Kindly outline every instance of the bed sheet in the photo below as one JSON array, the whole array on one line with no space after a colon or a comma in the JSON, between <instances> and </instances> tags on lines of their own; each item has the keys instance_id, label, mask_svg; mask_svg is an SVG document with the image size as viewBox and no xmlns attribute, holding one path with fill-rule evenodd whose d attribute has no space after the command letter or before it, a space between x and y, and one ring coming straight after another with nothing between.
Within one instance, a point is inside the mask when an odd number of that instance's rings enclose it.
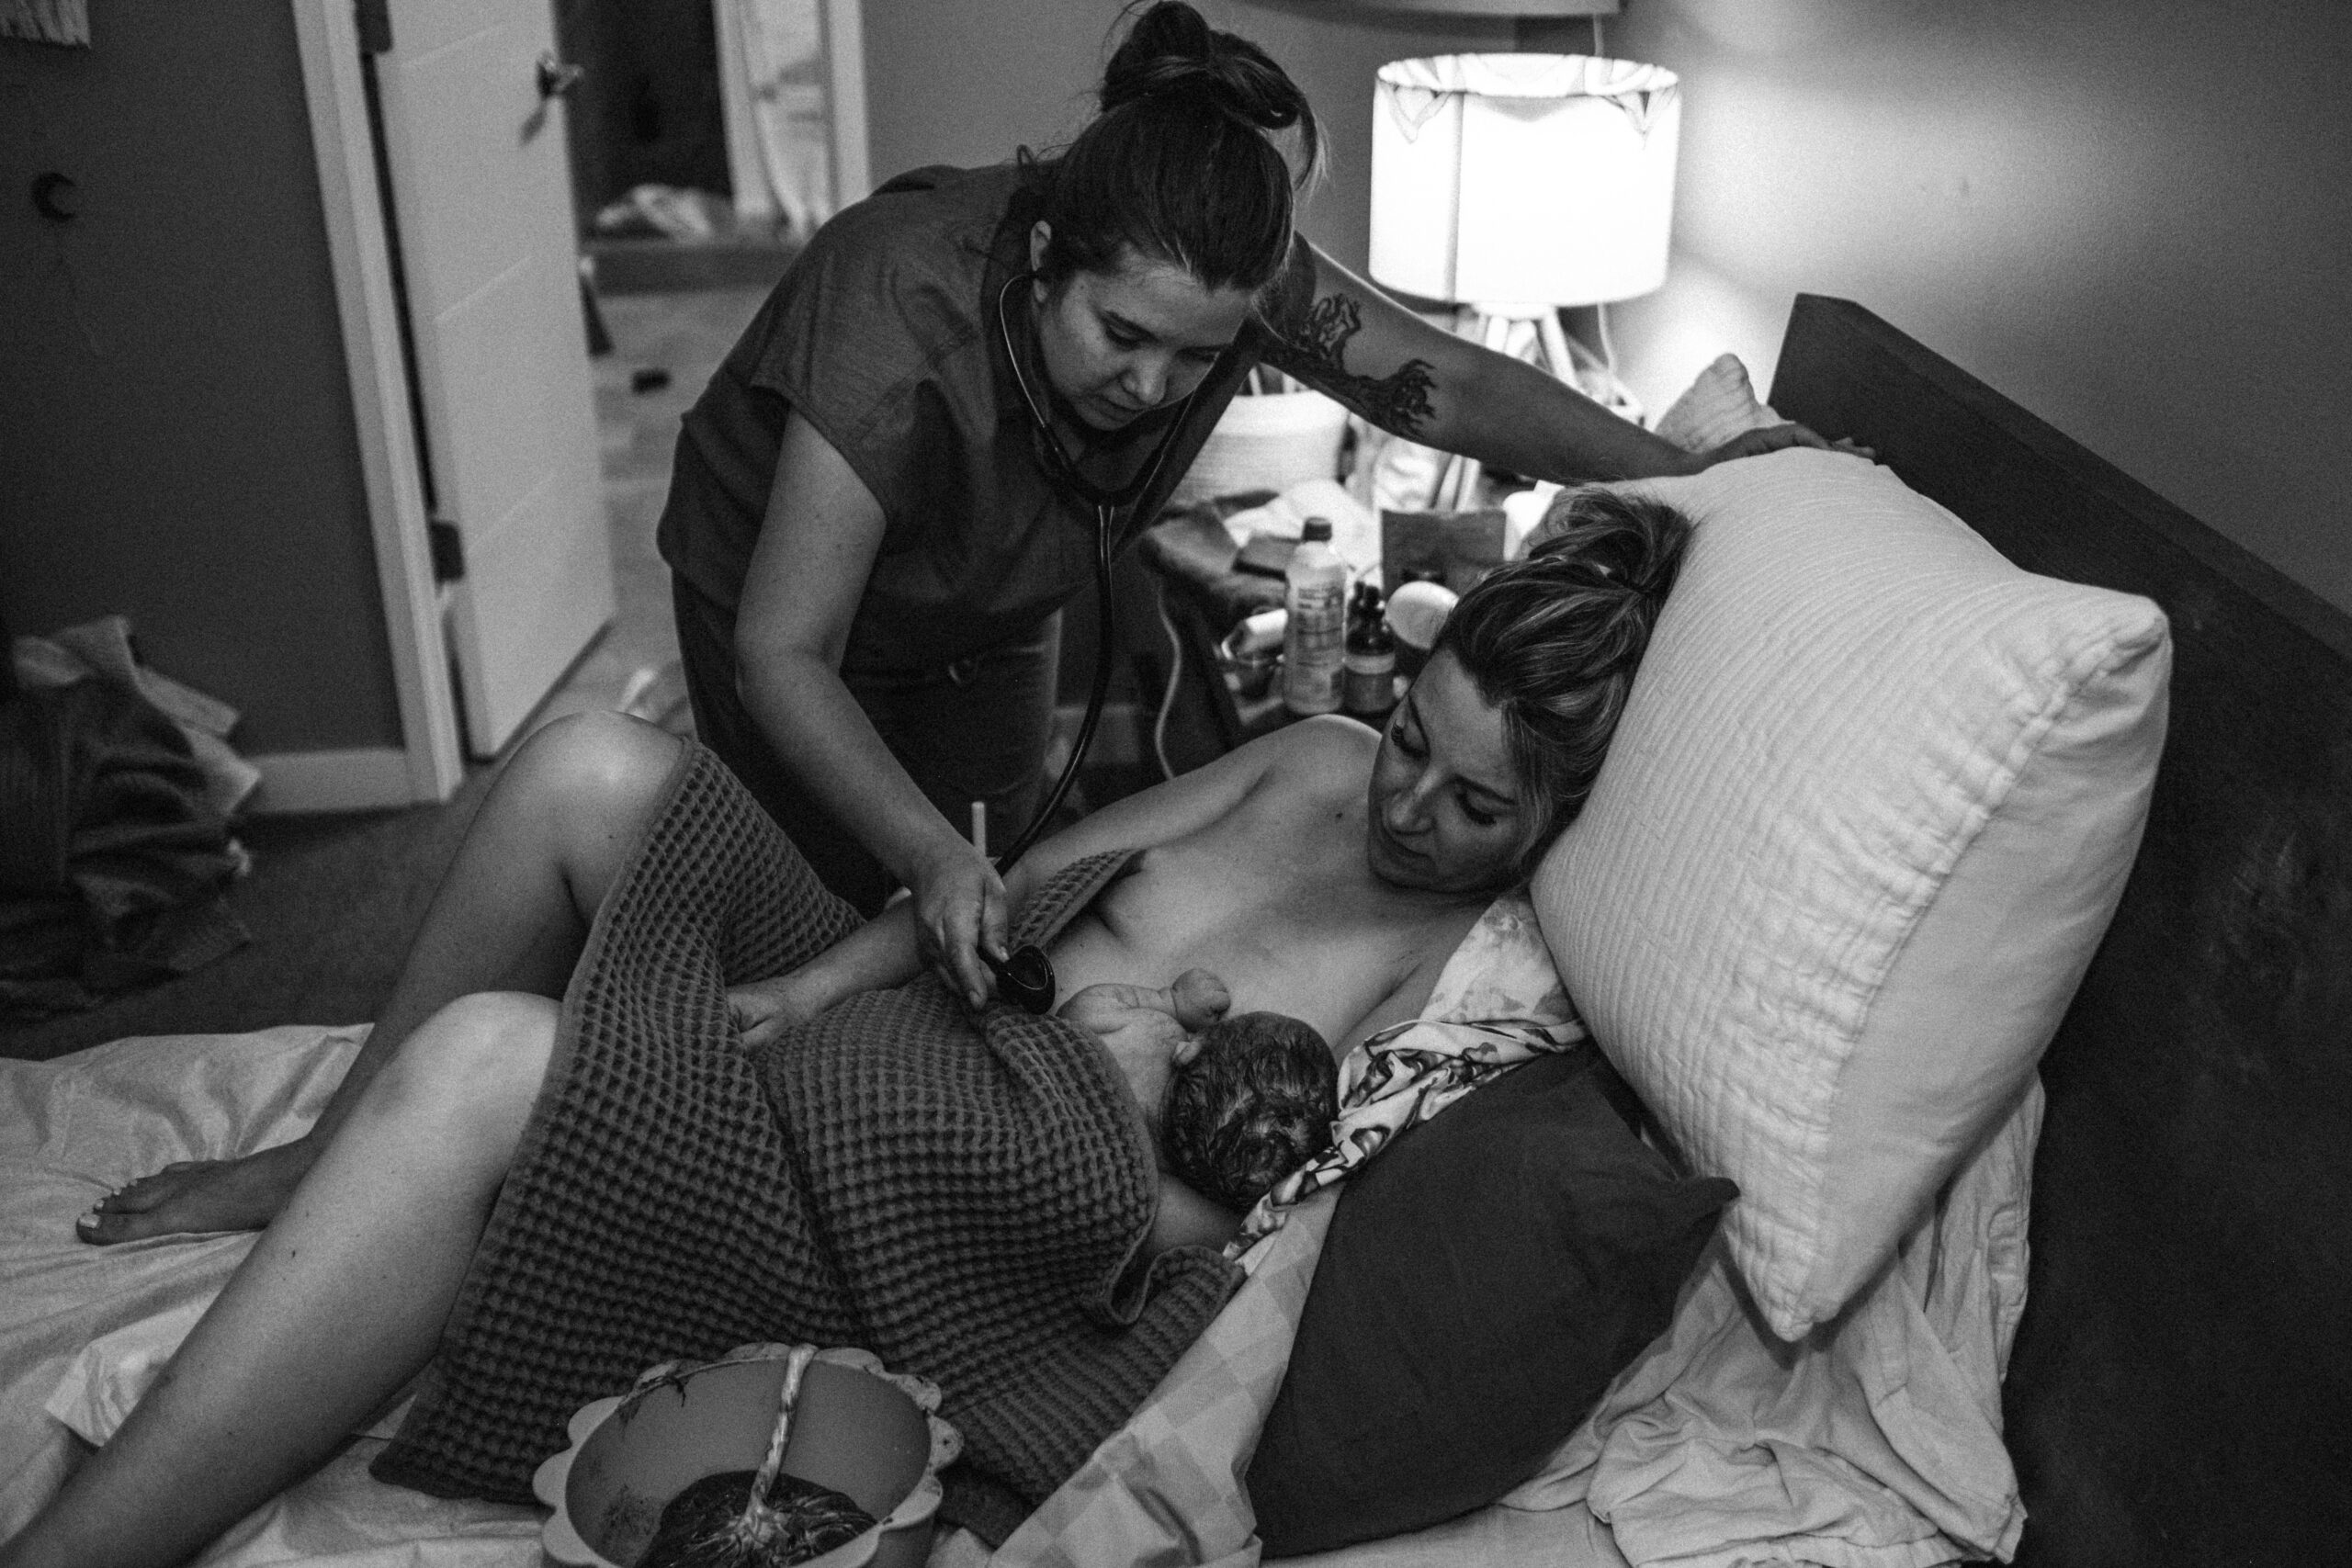
<instances>
[{"instance_id":1,"label":"bed sheet","mask_svg":"<svg viewBox=\"0 0 2352 1568\"><path fill-rule=\"evenodd\" d=\"M1565 1568L1743 1568L1749 1564L1828 1564L1838 1568L1919 1568L2013 1554L2025 1521L2015 1472L2001 1439L2000 1378L2024 1299L2030 1172L2043 1106L2037 1082L1922 1219L1882 1275L1840 1318L1795 1345L1773 1338L1716 1236L1679 1301L1672 1325L1619 1379L1543 1472L1486 1510L1433 1529L1309 1559L1318 1568L1486 1568L1536 1562ZM1113 1561L1254 1568L1262 1556L1242 1477L1279 1385L1336 1194L1323 1191L1272 1236L1245 1285L1136 1416L995 1554L989 1568L1080 1568Z\"/></svg>"},{"instance_id":2,"label":"bed sheet","mask_svg":"<svg viewBox=\"0 0 2352 1568\"><path fill-rule=\"evenodd\" d=\"M1430 1568L1544 1562L1566 1568L1809 1561L1905 1568L2012 1551L2023 1516L1998 1436L1998 1372L2022 1298L2025 1185L2041 1108L2038 1089L1968 1169L1876 1288L1834 1334L1776 1352L1758 1338L1735 1277L1715 1254L1702 1267L1670 1333L1630 1370L1545 1475L1496 1507L1429 1531L1306 1560L1317 1568ZM243 1235L183 1238L92 1249L75 1239L71 1222L106 1190L174 1159L214 1157L283 1142L309 1126L367 1032L360 1026L126 1040L46 1064L0 1063L0 1539L18 1529L86 1452L74 1429L101 1441L251 1246ZM1334 1195L1303 1205L1239 1294L1140 1414L998 1561L1102 1563L1105 1540L1150 1560L1240 1568L1258 1560L1252 1523L1236 1482L1279 1377ZM210 1568L308 1563L349 1568L537 1568L537 1511L443 1500L375 1483L365 1472L379 1440L363 1437L324 1470L254 1513L200 1560ZM961 1531L936 1545L931 1568L974 1568L989 1555ZM1778 1518L1779 1544L1742 1559L1758 1518Z\"/></svg>"},{"instance_id":3,"label":"bed sheet","mask_svg":"<svg viewBox=\"0 0 2352 1568\"><path fill-rule=\"evenodd\" d=\"M356 1027L286 1026L246 1034L132 1037L43 1064L0 1059L0 1540L15 1533L131 1408L253 1244L246 1234L171 1238L96 1249L77 1240L72 1222L108 1190L175 1160L221 1157L288 1142L311 1126L368 1031ZM539 1509L434 1497L374 1481L367 1468L401 1418L397 1399L324 1468L247 1517L197 1560L205 1568L542 1568ZM928 1568L978 1568L988 1551L960 1529L937 1540Z\"/></svg>"}]
</instances>

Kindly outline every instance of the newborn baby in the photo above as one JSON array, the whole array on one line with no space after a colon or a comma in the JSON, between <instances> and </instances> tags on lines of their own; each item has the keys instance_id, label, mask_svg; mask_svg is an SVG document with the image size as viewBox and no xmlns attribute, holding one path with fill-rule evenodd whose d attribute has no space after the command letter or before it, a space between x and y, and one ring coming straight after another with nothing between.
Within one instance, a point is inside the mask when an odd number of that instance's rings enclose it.
<instances>
[{"instance_id":1,"label":"newborn baby","mask_svg":"<svg viewBox=\"0 0 2352 1568\"><path fill-rule=\"evenodd\" d=\"M1338 1110L1337 1066L1329 1048L1316 1029L1295 1018L1266 1010L1221 1019L1198 1033L1195 1055L1178 1066L1159 1111L1159 1131L1161 1156L1170 1173L1224 1207L1246 1213L1270 1188L1327 1145Z\"/></svg>"},{"instance_id":2,"label":"newborn baby","mask_svg":"<svg viewBox=\"0 0 2352 1568\"><path fill-rule=\"evenodd\" d=\"M1090 986L1068 998L1057 1015L1099 1036L1118 1062L1156 1138L1162 1170L1202 1196L1236 1214L1247 1212L1268 1189L1327 1145L1337 1109L1337 1066L1329 1046L1315 1029L1295 1017L1262 1011L1223 1017L1224 986L1204 971L1193 970L1167 992L1119 985Z\"/></svg>"}]
</instances>

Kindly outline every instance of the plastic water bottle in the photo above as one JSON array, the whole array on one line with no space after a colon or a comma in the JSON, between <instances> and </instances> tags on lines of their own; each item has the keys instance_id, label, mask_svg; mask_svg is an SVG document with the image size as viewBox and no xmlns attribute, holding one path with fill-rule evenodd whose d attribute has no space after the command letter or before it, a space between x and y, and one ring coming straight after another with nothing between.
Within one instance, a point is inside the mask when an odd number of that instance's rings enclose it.
<instances>
[{"instance_id":1,"label":"plastic water bottle","mask_svg":"<svg viewBox=\"0 0 2352 1568\"><path fill-rule=\"evenodd\" d=\"M1283 696L1286 707L1295 714L1306 715L1334 712L1341 705L1348 570L1330 546L1331 525L1326 519L1309 518L1305 523L1302 538L1286 569L1286 621L1283 651Z\"/></svg>"}]
</instances>

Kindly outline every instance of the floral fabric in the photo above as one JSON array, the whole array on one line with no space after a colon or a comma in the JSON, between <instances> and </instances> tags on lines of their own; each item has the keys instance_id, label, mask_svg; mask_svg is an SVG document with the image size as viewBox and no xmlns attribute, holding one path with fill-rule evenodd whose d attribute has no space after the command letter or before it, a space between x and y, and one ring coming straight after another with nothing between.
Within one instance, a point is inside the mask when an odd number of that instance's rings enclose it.
<instances>
[{"instance_id":1,"label":"floral fabric","mask_svg":"<svg viewBox=\"0 0 2352 1568\"><path fill-rule=\"evenodd\" d=\"M1514 892L1491 904L1443 968L1422 1015L1375 1032L1351 1051L1340 1074L1340 1108L1330 1146L1278 1183L1252 1210L1226 1253L1254 1268L1253 1253L1306 1197L1340 1181L1381 1152L1397 1133L1434 1116L1478 1086L1537 1055L1575 1049L1588 1034L1557 976L1526 895Z\"/></svg>"}]
</instances>

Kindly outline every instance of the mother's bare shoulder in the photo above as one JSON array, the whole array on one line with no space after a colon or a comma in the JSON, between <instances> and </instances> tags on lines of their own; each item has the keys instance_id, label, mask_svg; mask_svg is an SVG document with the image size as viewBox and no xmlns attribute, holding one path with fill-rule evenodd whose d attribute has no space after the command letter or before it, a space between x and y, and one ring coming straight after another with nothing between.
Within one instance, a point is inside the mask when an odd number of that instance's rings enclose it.
<instances>
[{"instance_id":1,"label":"mother's bare shoulder","mask_svg":"<svg viewBox=\"0 0 2352 1568\"><path fill-rule=\"evenodd\" d=\"M1342 785L1360 792L1367 779L1381 739L1378 733L1354 718L1334 714L1303 718L1250 744L1268 749L1267 770L1270 774L1294 775L1321 786Z\"/></svg>"}]
</instances>

